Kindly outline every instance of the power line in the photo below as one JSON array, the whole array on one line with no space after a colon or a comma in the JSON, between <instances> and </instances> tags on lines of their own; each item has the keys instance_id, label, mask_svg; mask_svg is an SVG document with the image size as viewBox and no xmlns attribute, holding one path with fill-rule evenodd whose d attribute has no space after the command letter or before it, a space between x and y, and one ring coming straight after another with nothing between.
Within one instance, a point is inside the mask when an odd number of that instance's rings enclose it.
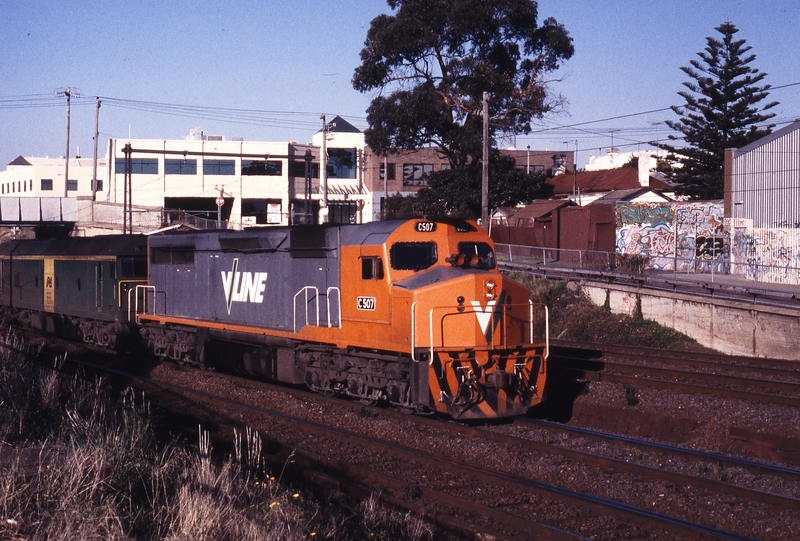
<instances>
[{"instance_id":1,"label":"power line","mask_svg":"<svg viewBox=\"0 0 800 541\"><path fill-rule=\"evenodd\" d=\"M127 99L104 96L96 96L110 107L175 116L194 118L239 124L292 129L315 129L320 112L265 110L200 106ZM655 132L657 134L661 128L634 127L628 128L615 127L598 130L588 130L581 127L585 126L673 110L671 106L569 124L551 126L533 130L522 137L527 137L547 134L560 138L601 138L608 137L611 132L624 132L620 139L629 143L615 146L626 146L648 144L665 140L660 138L643 140L640 136ZM0 109L19 109L63 106L63 102L57 93L47 93L0 97ZM94 105L95 97L75 97L74 105ZM800 85L799 81L769 88L776 90ZM366 117L339 115L355 122L364 122ZM596 146L592 145L578 151L595 150ZM771 119L776 126L782 123L778 120ZM624 136L625 132L634 138ZM794 121L790 118L786 123Z\"/></svg>"}]
</instances>

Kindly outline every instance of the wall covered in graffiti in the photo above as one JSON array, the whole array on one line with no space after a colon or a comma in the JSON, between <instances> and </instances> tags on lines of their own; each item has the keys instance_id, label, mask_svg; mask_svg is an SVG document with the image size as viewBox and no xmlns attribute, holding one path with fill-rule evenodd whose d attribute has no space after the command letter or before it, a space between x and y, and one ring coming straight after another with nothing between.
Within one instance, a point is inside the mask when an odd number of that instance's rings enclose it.
<instances>
[{"instance_id":1,"label":"wall covered in graffiti","mask_svg":"<svg viewBox=\"0 0 800 541\"><path fill-rule=\"evenodd\" d=\"M731 269L731 274L739 275L755 281L792 284L800 284L800 229L793 228L785 229L764 228L754 229L747 223L742 224L737 223L734 232L730 255ZM740 222L750 222L750 220L736 220Z\"/></svg>"},{"instance_id":2,"label":"wall covered in graffiti","mask_svg":"<svg viewBox=\"0 0 800 541\"><path fill-rule=\"evenodd\" d=\"M683 272L727 272L725 234L723 224L724 209L721 204L704 202L700 203L673 202L668 203L640 203L618 202L616 208L617 227L616 232L617 253L648 255L650 268Z\"/></svg>"}]
</instances>

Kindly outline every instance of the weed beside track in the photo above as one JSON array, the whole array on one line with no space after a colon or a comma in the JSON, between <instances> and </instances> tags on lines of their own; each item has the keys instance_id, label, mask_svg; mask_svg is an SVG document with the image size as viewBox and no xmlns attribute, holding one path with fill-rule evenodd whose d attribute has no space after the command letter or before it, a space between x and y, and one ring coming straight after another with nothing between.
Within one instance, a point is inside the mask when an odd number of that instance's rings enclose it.
<instances>
[{"instance_id":1,"label":"weed beside track","mask_svg":"<svg viewBox=\"0 0 800 541\"><path fill-rule=\"evenodd\" d=\"M7 336L0 341L0 539L200 540L375 539L431 539L429 529L416 518L384 511L372 499L358 504L321 498L280 481L280 473L268 469L260 457L257 434L250 432L237 439L237 450L225 456L217 456L203 429L197 443L159 436L158 418L141 397L134 397L131 391L116 395L100 380L89 381L77 376L68 376L32 362L38 353L13 336Z\"/></svg>"}]
</instances>

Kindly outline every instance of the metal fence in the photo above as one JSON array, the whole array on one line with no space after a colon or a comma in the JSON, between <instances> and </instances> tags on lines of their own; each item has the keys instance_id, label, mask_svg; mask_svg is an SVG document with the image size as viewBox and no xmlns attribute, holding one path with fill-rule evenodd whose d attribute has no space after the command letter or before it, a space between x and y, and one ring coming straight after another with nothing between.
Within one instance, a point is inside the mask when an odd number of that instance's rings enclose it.
<instances>
[{"instance_id":1,"label":"metal fence","mask_svg":"<svg viewBox=\"0 0 800 541\"><path fill-rule=\"evenodd\" d=\"M796 266L782 266L762 264L757 261L750 261L746 263L733 263L727 258L721 255L707 258L652 257L645 255L599 251L560 249L495 243L497 259L499 263L511 268L522 269L542 267L565 268L599 272L613 272L633 274L651 274L695 275L700 274L708 277L713 282L717 276L733 276L749 281L793 285L800 285L800 268Z\"/></svg>"},{"instance_id":2,"label":"metal fence","mask_svg":"<svg viewBox=\"0 0 800 541\"><path fill-rule=\"evenodd\" d=\"M172 225L186 225L194 229L203 230L221 230L230 229L241 230L243 225L222 220L216 220L207 218L205 213L194 213L190 211L167 209L160 210L161 218L161 226L164 227Z\"/></svg>"}]
</instances>

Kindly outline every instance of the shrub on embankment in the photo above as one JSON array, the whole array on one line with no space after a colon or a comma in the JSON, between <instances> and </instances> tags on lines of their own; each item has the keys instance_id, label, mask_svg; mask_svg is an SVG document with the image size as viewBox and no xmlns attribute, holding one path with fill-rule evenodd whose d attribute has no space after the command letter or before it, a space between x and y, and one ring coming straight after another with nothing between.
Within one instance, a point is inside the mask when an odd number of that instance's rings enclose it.
<instances>
[{"instance_id":1,"label":"shrub on embankment","mask_svg":"<svg viewBox=\"0 0 800 541\"><path fill-rule=\"evenodd\" d=\"M137 400L130 390L117 397L100 381L88 382L76 376L69 377L31 362L36 354L13 337L0 338L0 534L0 539L97 540L178 540L395 539L431 539L430 529L415 517L385 512L371 500L353 509L340 502L316 499L309 492L292 488L264 467L260 454L251 452L259 436L249 431L232 457L213 458L205 431L196 446L173 441L158 443L155 433L156 418L142 400Z\"/></svg>"},{"instance_id":2,"label":"shrub on embankment","mask_svg":"<svg viewBox=\"0 0 800 541\"><path fill-rule=\"evenodd\" d=\"M591 302L576 282L556 281L537 278L523 273L512 273L510 277L526 285L531 290L531 299L535 302L543 303L548 306L550 315L550 335L552 339L580 342L634 346L644 345L655 348L700 351L707 350L693 339L668 327L663 326L654 321L636 317L611 313L607 307L598 306Z\"/></svg>"}]
</instances>

